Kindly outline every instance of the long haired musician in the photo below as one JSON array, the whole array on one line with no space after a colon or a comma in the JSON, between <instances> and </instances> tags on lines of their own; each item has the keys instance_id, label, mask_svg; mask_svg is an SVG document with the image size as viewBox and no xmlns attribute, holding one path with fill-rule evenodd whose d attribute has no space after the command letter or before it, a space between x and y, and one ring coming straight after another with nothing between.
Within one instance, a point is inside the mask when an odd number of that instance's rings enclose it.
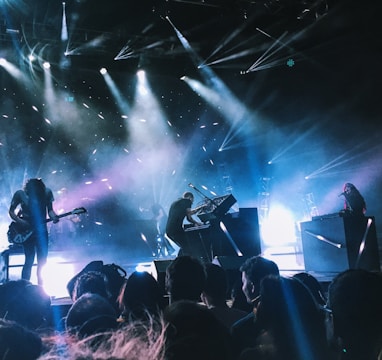
<instances>
[{"instance_id":1,"label":"long haired musician","mask_svg":"<svg viewBox=\"0 0 382 360\"><path fill-rule=\"evenodd\" d=\"M345 196L344 209L345 211L352 215L359 216L363 216L366 212L366 203L363 197L360 193L358 189L351 183L345 183L343 188L343 192L341 195Z\"/></svg>"},{"instance_id":2,"label":"long haired musician","mask_svg":"<svg viewBox=\"0 0 382 360\"><path fill-rule=\"evenodd\" d=\"M48 233L46 220L47 216L56 224L59 220L59 216L54 212L52 204L54 200L52 191L46 187L43 181L38 178L27 179L23 189L18 190L14 193L9 210L9 215L18 226L21 232L28 234L22 244L24 249L25 261L22 270L22 279L30 280L35 256L37 255L37 280L39 285L43 285L42 272L42 267L47 263L48 249Z\"/></svg>"}]
</instances>

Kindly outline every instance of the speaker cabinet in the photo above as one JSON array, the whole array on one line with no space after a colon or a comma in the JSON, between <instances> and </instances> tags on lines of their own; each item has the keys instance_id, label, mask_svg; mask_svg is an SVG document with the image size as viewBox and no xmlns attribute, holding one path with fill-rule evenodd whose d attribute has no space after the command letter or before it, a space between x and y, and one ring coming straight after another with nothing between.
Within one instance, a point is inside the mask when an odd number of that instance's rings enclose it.
<instances>
[{"instance_id":1,"label":"speaker cabinet","mask_svg":"<svg viewBox=\"0 0 382 360\"><path fill-rule=\"evenodd\" d=\"M301 223L301 231L305 269L307 271L337 273L349 269L361 268L367 270L376 271L380 271L380 262L376 231L375 221L374 217L354 217L350 216L344 217L337 215L336 216L317 218L311 221Z\"/></svg>"},{"instance_id":2,"label":"speaker cabinet","mask_svg":"<svg viewBox=\"0 0 382 360\"><path fill-rule=\"evenodd\" d=\"M173 260L154 260L151 264L150 268L150 272L151 274L157 281L158 282L163 294L166 294L165 283L165 279L167 267L169 266L172 261Z\"/></svg>"},{"instance_id":3,"label":"speaker cabinet","mask_svg":"<svg viewBox=\"0 0 382 360\"><path fill-rule=\"evenodd\" d=\"M239 208L239 212L235 213L229 214L216 223L215 228L216 229L212 237L211 237L213 245L213 256L225 256L234 257L240 255L248 257L259 255L261 251L260 233L259 229L258 214L257 208Z\"/></svg>"}]
</instances>

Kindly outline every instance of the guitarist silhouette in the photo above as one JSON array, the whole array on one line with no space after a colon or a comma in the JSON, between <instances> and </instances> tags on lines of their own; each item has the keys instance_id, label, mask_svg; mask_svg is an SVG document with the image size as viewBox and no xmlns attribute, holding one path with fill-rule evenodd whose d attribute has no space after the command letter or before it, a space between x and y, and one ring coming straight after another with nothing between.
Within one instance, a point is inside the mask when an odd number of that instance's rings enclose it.
<instances>
[{"instance_id":1,"label":"guitarist silhouette","mask_svg":"<svg viewBox=\"0 0 382 360\"><path fill-rule=\"evenodd\" d=\"M22 271L22 279L30 280L31 276L31 272L35 257L37 254L37 276L38 284L42 286L43 282L41 271L47 261L48 251L48 245L47 214L53 223L57 223L60 219L53 209L54 196L51 190L47 188L42 180L38 178L33 178L27 180L23 189L15 192L12 198L9 210L9 214L13 221L24 231L28 232L30 235L22 244L24 249L25 259Z\"/></svg>"}]
</instances>

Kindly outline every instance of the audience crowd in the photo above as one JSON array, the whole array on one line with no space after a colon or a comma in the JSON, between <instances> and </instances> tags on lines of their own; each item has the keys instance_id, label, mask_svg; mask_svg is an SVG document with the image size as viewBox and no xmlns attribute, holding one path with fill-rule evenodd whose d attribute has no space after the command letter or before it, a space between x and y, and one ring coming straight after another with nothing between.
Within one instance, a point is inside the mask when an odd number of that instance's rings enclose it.
<instances>
[{"instance_id":1,"label":"audience crowd","mask_svg":"<svg viewBox=\"0 0 382 360\"><path fill-rule=\"evenodd\" d=\"M72 302L66 313L54 313L50 298L41 287L25 280L12 280L0 285L0 360L54 360L58 359L81 360L142 360L329 360L382 360L382 277L380 273L359 269L350 269L336 275L325 288L311 274L300 273L290 277L282 276L276 263L259 255L245 259L236 274L229 273L219 265L184 255L169 262L163 285L147 272L134 272L125 277L117 296L113 296L108 277L99 270L83 271L71 281L68 292ZM238 285L228 288L228 275L237 277Z\"/></svg>"}]
</instances>

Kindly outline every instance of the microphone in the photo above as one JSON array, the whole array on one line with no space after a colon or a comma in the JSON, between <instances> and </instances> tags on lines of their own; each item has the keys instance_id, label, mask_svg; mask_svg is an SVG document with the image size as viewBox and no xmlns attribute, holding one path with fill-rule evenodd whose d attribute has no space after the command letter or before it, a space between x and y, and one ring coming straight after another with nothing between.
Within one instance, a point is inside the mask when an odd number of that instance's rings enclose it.
<instances>
[{"instance_id":1,"label":"microphone","mask_svg":"<svg viewBox=\"0 0 382 360\"><path fill-rule=\"evenodd\" d=\"M340 197L346 194L346 192L343 192L339 194L338 197Z\"/></svg>"},{"instance_id":2,"label":"microphone","mask_svg":"<svg viewBox=\"0 0 382 360\"><path fill-rule=\"evenodd\" d=\"M189 183L188 186L192 188L194 188L194 185L191 183Z\"/></svg>"}]
</instances>

